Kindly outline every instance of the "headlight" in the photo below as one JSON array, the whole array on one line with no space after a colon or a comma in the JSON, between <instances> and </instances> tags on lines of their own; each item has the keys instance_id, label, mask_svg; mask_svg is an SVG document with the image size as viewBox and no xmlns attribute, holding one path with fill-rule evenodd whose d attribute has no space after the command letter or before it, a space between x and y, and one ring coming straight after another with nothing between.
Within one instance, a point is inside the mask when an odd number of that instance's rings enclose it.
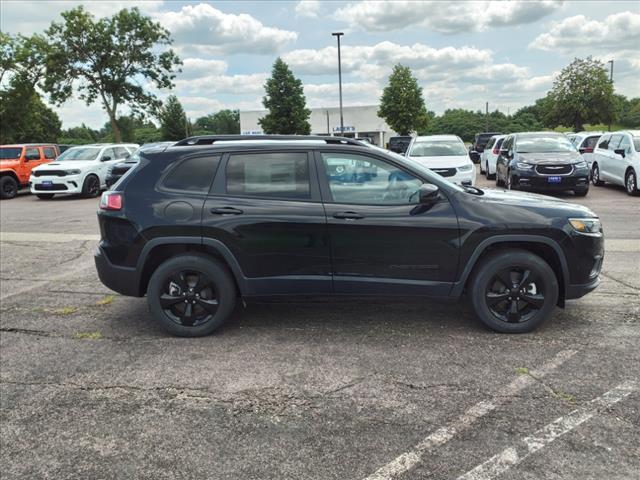
<instances>
[{"instance_id":1,"label":"headlight","mask_svg":"<svg viewBox=\"0 0 640 480\"><path fill-rule=\"evenodd\" d=\"M595 234L600 233L601 229L601 221L597 218L570 218L569 222L573 229L581 233L591 234Z\"/></svg>"},{"instance_id":2,"label":"headlight","mask_svg":"<svg viewBox=\"0 0 640 480\"><path fill-rule=\"evenodd\" d=\"M533 164L531 164L523 162L516 162L517 168L524 170L529 170L533 168Z\"/></svg>"},{"instance_id":3,"label":"headlight","mask_svg":"<svg viewBox=\"0 0 640 480\"><path fill-rule=\"evenodd\" d=\"M77 169L73 169L71 170L67 170L65 171L67 175L73 175L80 174L81 172L81 170Z\"/></svg>"},{"instance_id":4,"label":"headlight","mask_svg":"<svg viewBox=\"0 0 640 480\"><path fill-rule=\"evenodd\" d=\"M468 164L457 168L459 172L468 172L472 171L474 167L473 166L472 164Z\"/></svg>"}]
</instances>

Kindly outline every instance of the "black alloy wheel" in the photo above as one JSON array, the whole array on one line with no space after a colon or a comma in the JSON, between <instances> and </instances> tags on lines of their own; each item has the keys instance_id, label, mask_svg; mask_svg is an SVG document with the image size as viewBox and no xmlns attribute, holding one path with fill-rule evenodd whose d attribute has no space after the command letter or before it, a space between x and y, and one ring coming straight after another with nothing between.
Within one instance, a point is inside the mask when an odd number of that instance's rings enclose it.
<instances>
[{"instance_id":1,"label":"black alloy wheel","mask_svg":"<svg viewBox=\"0 0 640 480\"><path fill-rule=\"evenodd\" d=\"M159 302L165 314L174 322L181 326L192 327L201 325L210 321L218 310L219 302L214 284L204 273L190 270L180 270L166 277L165 287L159 297Z\"/></svg>"},{"instance_id":2,"label":"black alloy wheel","mask_svg":"<svg viewBox=\"0 0 640 480\"><path fill-rule=\"evenodd\" d=\"M100 193L100 180L94 175L89 175L85 180L83 186L82 192L84 197L90 198L97 197Z\"/></svg>"},{"instance_id":3,"label":"black alloy wheel","mask_svg":"<svg viewBox=\"0 0 640 480\"><path fill-rule=\"evenodd\" d=\"M531 270L515 267L508 267L497 272L489 282L485 294L487 304L491 313L502 322L511 323L519 323L528 321L542 309L545 303L544 293L542 285Z\"/></svg>"},{"instance_id":4,"label":"black alloy wheel","mask_svg":"<svg viewBox=\"0 0 640 480\"><path fill-rule=\"evenodd\" d=\"M17 194L18 190L18 185L15 179L8 175L6 176L0 177L0 198L5 199L10 199L14 198Z\"/></svg>"}]
</instances>

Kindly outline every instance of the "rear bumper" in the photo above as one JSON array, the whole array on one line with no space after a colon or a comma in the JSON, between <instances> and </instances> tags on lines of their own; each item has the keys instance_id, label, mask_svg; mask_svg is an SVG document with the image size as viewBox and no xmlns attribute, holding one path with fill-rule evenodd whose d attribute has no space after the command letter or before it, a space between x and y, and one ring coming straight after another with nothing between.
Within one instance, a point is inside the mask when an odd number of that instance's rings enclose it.
<instances>
[{"instance_id":1,"label":"rear bumper","mask_svg":"<svg viewBox=\"0 0 640 480\"><path fill-rule=\"evenodd\" d=\"M103 284L112 290L126 296L134 296L138 297L143 296L140 292L138 274L136 268L123 267L114 265L110 262L101 246L98 246L94 254L94 258L98 275Z\"/></svg>"}]
</instances>

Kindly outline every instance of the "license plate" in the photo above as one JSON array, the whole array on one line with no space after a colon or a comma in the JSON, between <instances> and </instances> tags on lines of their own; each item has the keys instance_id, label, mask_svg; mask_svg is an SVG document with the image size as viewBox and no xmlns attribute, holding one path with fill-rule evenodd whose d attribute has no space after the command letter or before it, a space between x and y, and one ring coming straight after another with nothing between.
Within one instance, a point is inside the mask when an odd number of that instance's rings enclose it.
<instances>
[{"instance_id":1,"label":"license plate","mask_svg":"<svg viewBox=\"0 0 640 480\"><path fill-rule=\"evenodd\" d=\"M46 181L46 180L42 182L42 186L46 187L50 187L54 184L53 183L52 181Z\"/></svg>"},{"instance_id":2,"label":"license plate","mask_svg":"<svg viewBox=\"0 0 640 480\"><path fill-rule=\"evenodd\" d=\"M549 176L548 179L548 183L554 183L556 184L561 183L562 179L560 176Z\"/></svg>"}]
</instances>

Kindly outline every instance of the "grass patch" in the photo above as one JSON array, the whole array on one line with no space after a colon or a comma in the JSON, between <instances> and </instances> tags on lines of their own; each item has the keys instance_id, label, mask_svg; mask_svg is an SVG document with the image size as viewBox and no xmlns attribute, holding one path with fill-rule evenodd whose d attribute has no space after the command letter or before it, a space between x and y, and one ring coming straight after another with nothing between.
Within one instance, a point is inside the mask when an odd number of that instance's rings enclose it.
<instances>
[{"instance_id":1,"label":"grass patch","mask_svg":"<svg viewBox=\"0 0 640 480\"><path fill-rule=\"evenodd\" d=\"M74 335L76 339L98 340L102 338L102 336L101 332L97 331L93 332L78 332Z\"/></svg>"},{"instance_id":2,"label":"grass patch","mask_svg":"<svg viewBox=\"0 0 640 480\"><path fill-rule=\"evenodd\" d=\"M520 375L529 375L530 373L529 369L525 367L520 367L516 368L516 373Z\"/></svg>"},{"instance_id":3,"label":"grass patch","mask_svg":"<svg viewBox=\"0 0 640 480\"><path fill-rule=\"evenodd\" d=\"M78 307L62 307L64 308L55 309L52 313L63 316L70 315L78 311Z\"/></svg>"},{"instance_id":4,"label":"grass patch","mask_svg":"<svg viewBox=\"0 0 640 480\"><path fill-rule=\"evenodd\" d=\"M100 306L104 306L109 305L114 302L114 295L106 295L106 296L96 302L96 305Z\"/></svg>"}]
</instances>

